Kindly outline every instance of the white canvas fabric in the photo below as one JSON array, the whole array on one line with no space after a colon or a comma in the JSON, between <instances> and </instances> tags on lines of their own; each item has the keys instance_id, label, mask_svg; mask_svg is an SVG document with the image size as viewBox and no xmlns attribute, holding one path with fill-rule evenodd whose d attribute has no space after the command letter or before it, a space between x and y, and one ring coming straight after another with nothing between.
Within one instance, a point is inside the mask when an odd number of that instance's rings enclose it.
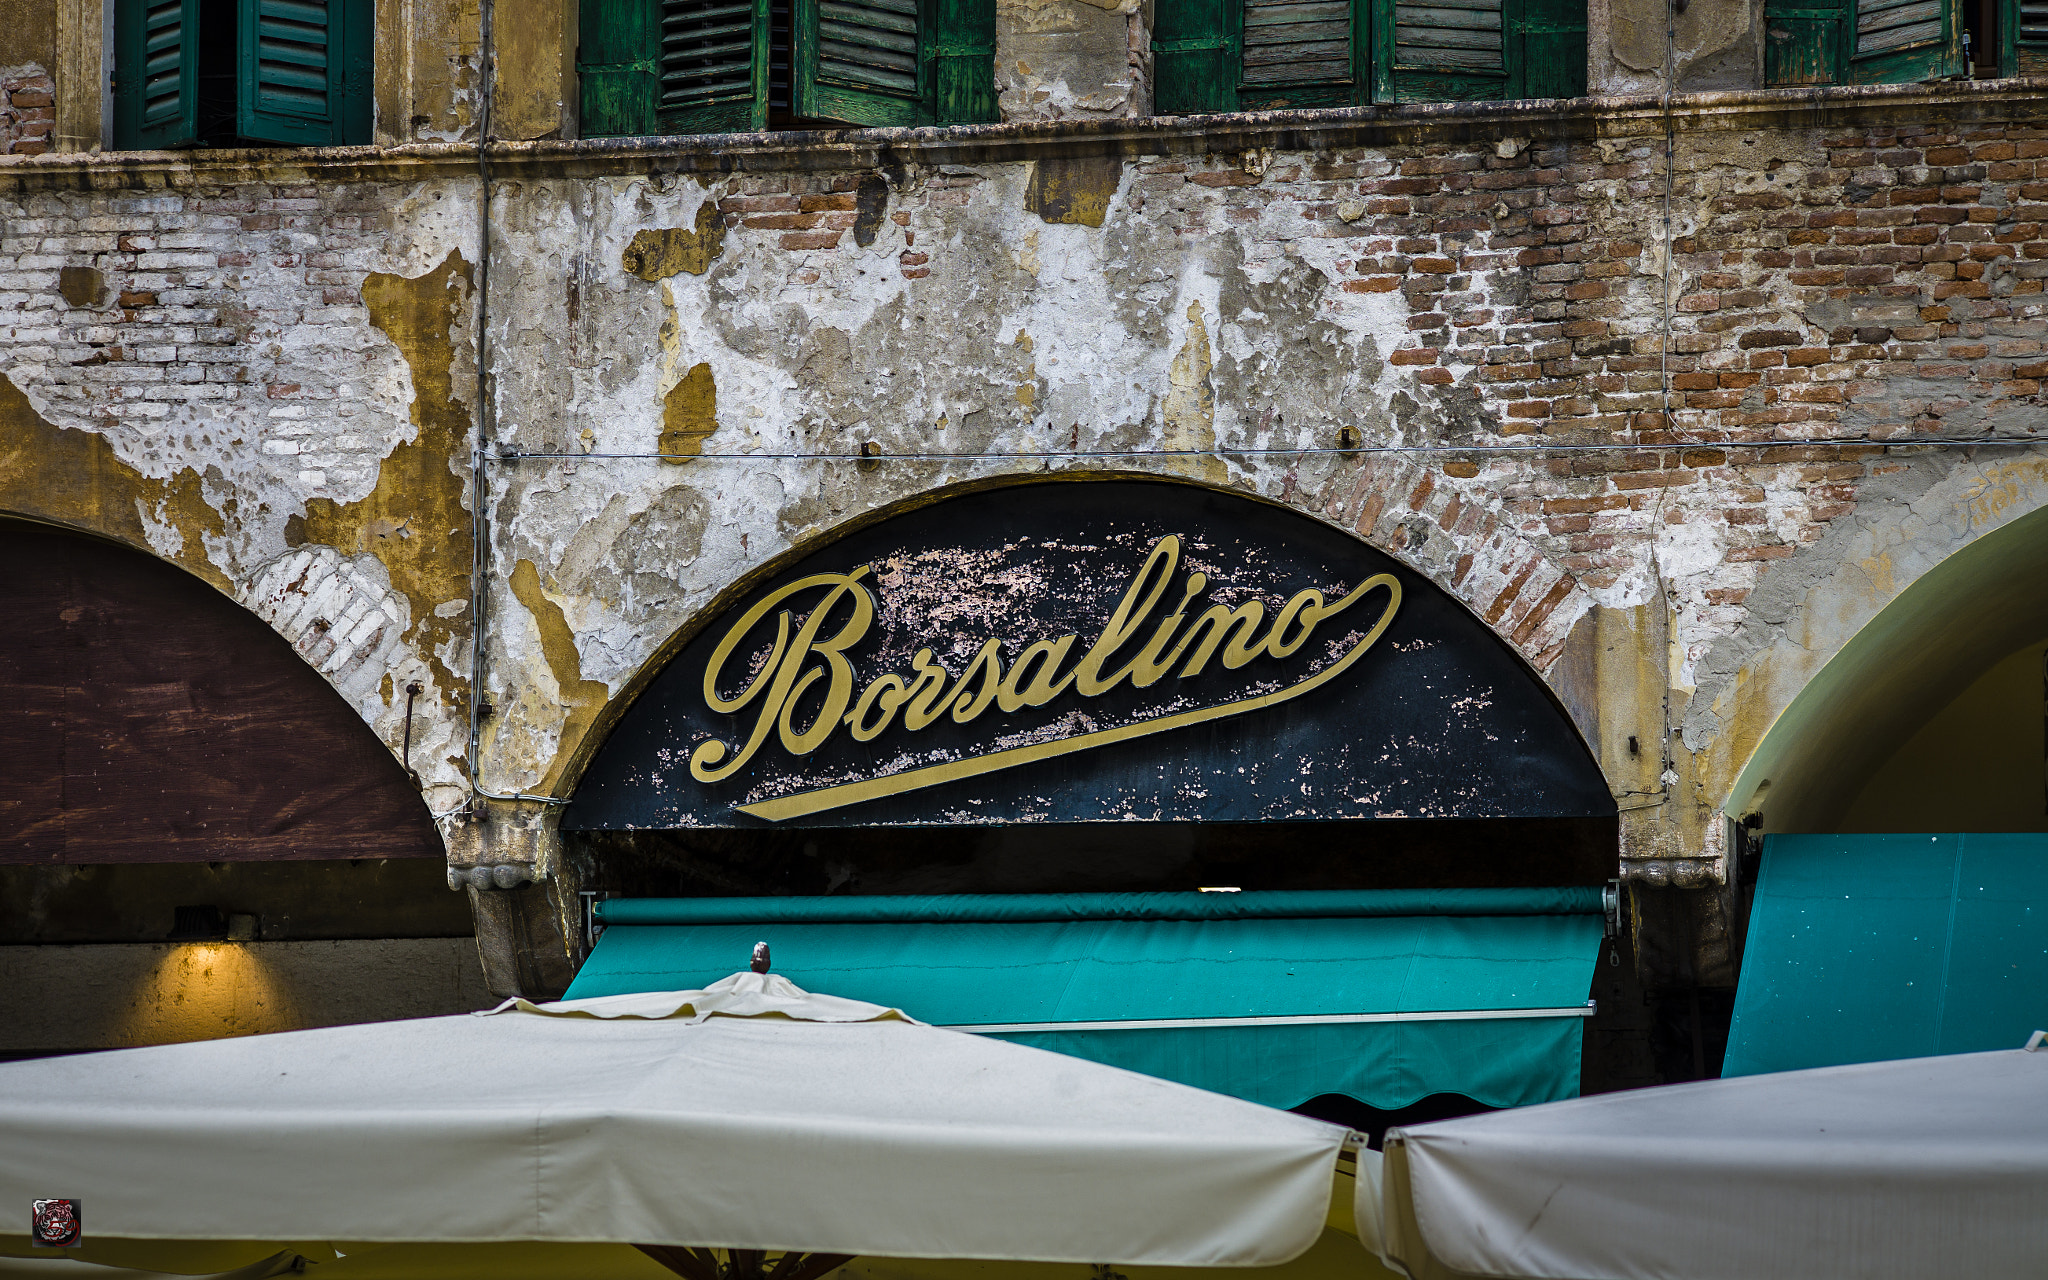
<instances>
[{"instance_id":1,"label":"white canvas fabric","mask_svg":"<svg viewBox=\"0 0 2048 1280\"><path fill-rule=\"evenodd\" d=\"M1360 1237L1417 1280L1459 1275L1582 1280L1922 1280L1932 1276L2014 1277L2048 1275L2048 1053L2013 1050L1799 1071L1608 1094L1392 1131L1383 1164L1357 1178Z\"/></svg>"},{"instance_id":2,"label":"white canvas fabric","mask_svg":"<svg viewBox=\"0 0 2048 1280\"><path fill-rule=\"evenodd\" d=\"M1306 1251L1323 1228L1344 1128L1073 1058L927 1026L878 1007L811 996L781 980L742 975L710 990L291 1033L0 1065L0 1205L56 1196L82 1199L87 1236L181 1240L558 1241L685 1244L888 1256L1210 1266L1273 1266Z\"/></svg>"}]
</instances>

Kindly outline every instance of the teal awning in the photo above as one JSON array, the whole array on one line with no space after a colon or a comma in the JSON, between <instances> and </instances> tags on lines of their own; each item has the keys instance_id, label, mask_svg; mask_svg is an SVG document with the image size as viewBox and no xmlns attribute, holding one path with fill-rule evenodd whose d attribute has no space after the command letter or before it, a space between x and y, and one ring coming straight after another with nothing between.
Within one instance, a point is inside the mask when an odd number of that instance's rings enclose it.
<instances>
[{"instance_id":1,"label":"teal awning","mask_svg":"<svg viewBox=\"0 0 2048 1280\"><path fill-rule=\"evenodd\" d=\"M1500 1108L1576 1096L1591 969L1603 934L1599 889L1465 891L648 900L616 900L599 904L604 931L569 997L700 987L745 966L756 940L770 943L775 971L808 989L899 1007L923 1021L986 1033L1285 1108L1334 1092L1389 1111L1444 1091Z\"/></svg>"},{"instance_id":2,"label":"teal awning","mask_svg":"<svg viewBox=\"0 0 2048 1280\"><path fill-rule=\"evenodd\" d=\"M1766 840L1722 1075L1733 1076L1802 1068L2020 1047L2034 1029L2048 1027L2048 834L1773 835Z\"/></svg>"}]
</instances>

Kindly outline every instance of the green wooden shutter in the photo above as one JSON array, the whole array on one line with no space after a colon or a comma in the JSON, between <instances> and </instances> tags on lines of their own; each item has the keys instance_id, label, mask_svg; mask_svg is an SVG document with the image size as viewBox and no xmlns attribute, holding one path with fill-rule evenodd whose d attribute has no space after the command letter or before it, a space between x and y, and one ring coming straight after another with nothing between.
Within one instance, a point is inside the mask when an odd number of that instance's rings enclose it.
<instances>
[{"instance_id":1,"label":"green wooden shutter","mask_svg":"<svg viewBox=\"0 0 2048 1280\"><path fill-rule=\"evenodd\" d=\"M1151 48L1154 55L1154 110L1160 115L1182 115L1237 111L1237 88L1241 69L1234 7L1242 0L1168 0L1157 5Z\"/></svg>"},{"instance_id":2,"label":"green wooden shutter","mask_svg":"<svg viewBox=\"0 0 2048 1280\"><path fill-rule=\"evenodd\" d=\"M1858 0L1847 80L1860 84L1900 83L1935 79L1962 74L1961 25L1954 0Z\"/></svg>"},{"instance_id":3,"label":"green wooden shutter","mask_svg":"<svg viewBox=\"0 0 2048 1280\"><path fill-rule=\"evenodd\" d=\"M656 130L665 133L694 133L761 130L767 128L770 18L768 0L660 0L658 41L655 58L657 79Z\"/></svg>"},{"instance_id":4,"label":"green wooden shutter","mask_svg":"<svg viewBox=\"0 0 2048 1280\"><path fill-rule=\"evenodd\" d=\"M370 57L369 15L374 0L237 0L236 131L242 138L290 144L319 145L369 141Z\"/></svg>"},{"instance_id":5,"label":"green wooden shutter","mask_svg":"<svg viewBox=\"0 0 2048 1280\"><path fill-rule=\"evenodd\" d=\"M912 126L929 122L925 77L925 49L918 0L798 0L795 9L793 96L797 116L867 126Z\"/></svg>"},{"instance_id":6,"label":"green wooden shutter","mask_svg":"<svg viewBox=\"0 0 2048 1280\"><path fill-rule=\"evenodd\" d=\"M115 14L114 143L120 149L164 148L189 144L196 138L200 0L118 0Z\"/></svg>"},{"instance_id":7,"label":"green wooden shutter","mask_svg":"<svg viewBox=\"0 0 2048 1280\"><path fill-rule=\"evenodd\" d=\"M1514 98L1572 98L1586 95L1587 33L1585 0L1522 0L1506 14L1511 29L1505 49L1508 73L1507 94Z\"/></svg>"},{"instance_id":8,"label":"green wooden shutter","mask_svg":"<svg viewBox=\"0 0 2048 1280\"><path fill-rule=\"evenodd\" d=\"M1239 110L1255 110L1349 106L1369 101L1369 27L1353 0L1243 0L1238 11L1238 42L1242 52L1237 98Z\"/></svg>"},{"instance_id":9,"label":"green wooden shutter","mask_svg":"<svg viewBox=\"0 0 2048 1280\"><path fill-rule=\"evenodd\" d=\"M1507 19L1503 0L1395 0L1380 5L1382 32L1391 27L1391 39L1382 39L1376 48L1383 82L1390 87L1393 101L1414 102L1499 99L1510 95ZM1583 0L1573 0L1582 14ZM1583 54L1579 74L1583 77Z\"/></svg>"},{"instance_id":10,"label":"green wooden shutter","mask_svg":"<svg viewBox=\"0 0 2048 1280\"><path fill-rule=\"evenodd\" d=\"M938 125L999 122L1001 118L995 82L995 21L994 0L931 0L933 11L930 40L926 52L930 62L932 121Z\"/></svg>"},{"instance_id":11,"label":"green wooden shutter","mask_svg":"<svg viewBox=\"0 0 2048 1280\"><path fill-rule=\"evenodd\" d=\"M2001 75L2048 75L2048 0L2006 0L2001 6L2000 21L2001 46L1999 63Z\"/></svg>"},{"instance_id":12,"label":"green wooden shutter","mask_svg":"<svg viewBox=\"0 0 2048 1280\"><path fill-rule=\"evenodd\" d=\"M656 106L659 94L658 58L661 15L657 0L581 0L579 10L579 134L585 138L646 135L656 131Z\"/></svg>"},{"instance_id":13,"label":"green wooden shutter","mask_svg":"<svg viewBox=\"0 0 2048 1280\"><path fill-rule=\"evenodd\" d=\"M1839 83L1843 74L1843 36L1849 11L1844 0L1767 0L1764 17L1765 43L1765 82L1768 87L1794 87Z\"/></svg>"}]
</instances>

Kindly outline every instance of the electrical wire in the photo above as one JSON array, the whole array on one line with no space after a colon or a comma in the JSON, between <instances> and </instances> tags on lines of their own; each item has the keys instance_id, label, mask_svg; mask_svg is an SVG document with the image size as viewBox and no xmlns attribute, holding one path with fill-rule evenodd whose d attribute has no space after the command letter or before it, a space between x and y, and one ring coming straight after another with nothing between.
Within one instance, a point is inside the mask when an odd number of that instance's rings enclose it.
<instances>
[{"instance_id":1,"label":"electrical wire","mask_svg":"<svg viewBox=\"0 0 2048 1280\"><path fill-rule=\"evenodd\" d=\"M1411 456L1584 454L1669 449L1766 450L1784 448L1852 448L1857 449L2026 447L2048 444L2048 436L1946 438L1797 437L1760 440L1681 440L1658 443L1626 442L1321 446L1191 449L1155 449L885 453L772 451L684 453L623 451L563 452L503 450L485 455L485 462L648 460L671 462L720 461L831 461L861 463L892 461L1044 461L1139 458L1207 458L1339 455L1407 455Z\"/></svg>"}]
</instances>

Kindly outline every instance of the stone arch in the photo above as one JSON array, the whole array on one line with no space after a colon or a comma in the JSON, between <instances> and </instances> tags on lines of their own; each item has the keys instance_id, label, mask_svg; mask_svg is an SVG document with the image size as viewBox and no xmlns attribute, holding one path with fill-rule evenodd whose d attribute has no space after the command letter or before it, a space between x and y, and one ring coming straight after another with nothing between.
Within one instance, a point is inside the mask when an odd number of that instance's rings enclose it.
<instances>
[{"instance_id":1,"label":"stone arch","mask_svg":"<svg viewBox=\"0 0 2048 1280\"><path fill-rule=\"evenodd\" d=\"M1343 458L1306 477L1290 472L1277 484L1215 482L1178 475L1173 469L1089 470L1087 478L1171 481L1283 507L1331 524L1431 579L1515 652L1539 679L1558 656L1574 623L1593 603L1578 579L1520 531L1499 509L1455 482L1467 478L1402 454L1363 454ZM941 484L897 495L823 528L816 528L730 582L652 649L594 714L580 718L579 733L560 743L555 761L544 769L552 795L571 796L593 756L654 677L701 628L761 582L834 541L923 504L977 490L1076 478L1073 471L1003 474Z\"/></svg>"},{"instance_id":2,"label":"stone arch","mask_svg":"<svg viewBox=\"0 0 2048 1280\"><path fill-rule=\"evenodd\" d=\"M2037 588L2048 568L2048 459L1983 452L1926 456L1860 491L1856 515L1772 569L1750 596L1745 624L1709 650L1681 727L1705 799L1735 817L1759 809L1769 830L1823 829L1843 800L1843 788L1999 657L2048 633L2048 600Z\"/></svg>"}]
</instances>

